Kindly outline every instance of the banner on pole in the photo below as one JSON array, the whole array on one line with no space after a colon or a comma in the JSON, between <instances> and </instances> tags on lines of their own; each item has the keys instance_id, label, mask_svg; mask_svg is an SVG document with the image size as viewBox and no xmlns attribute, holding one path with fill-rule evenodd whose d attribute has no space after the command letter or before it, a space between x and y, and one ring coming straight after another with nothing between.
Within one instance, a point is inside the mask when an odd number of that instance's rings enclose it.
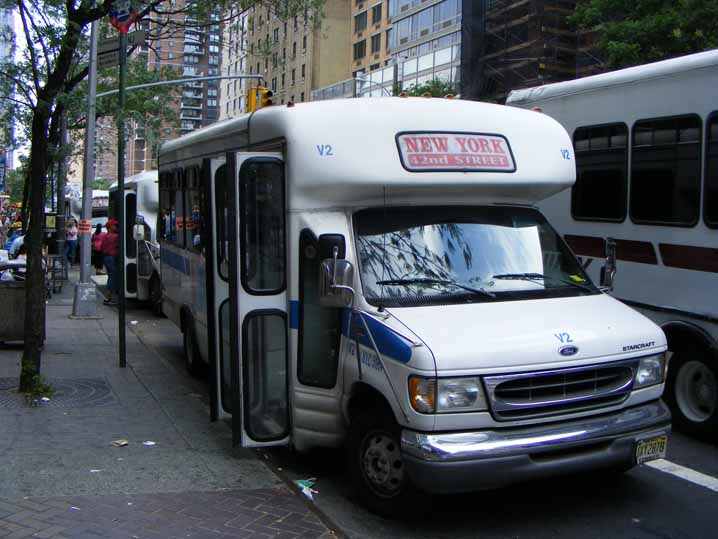
<instances>
[{"instance_id":1,"label":"banner on pole","mask_svg":"<svg viewBox=\"0 0 718 539\"><path fill-rule=\"evenodd\" d=\"M112 2L110 9L110 20L112 25L119 30L119 33L126 34L130 26L136 19L138 15L133 5L131 0L116 0Z\"/></svg>"}]
</instances>

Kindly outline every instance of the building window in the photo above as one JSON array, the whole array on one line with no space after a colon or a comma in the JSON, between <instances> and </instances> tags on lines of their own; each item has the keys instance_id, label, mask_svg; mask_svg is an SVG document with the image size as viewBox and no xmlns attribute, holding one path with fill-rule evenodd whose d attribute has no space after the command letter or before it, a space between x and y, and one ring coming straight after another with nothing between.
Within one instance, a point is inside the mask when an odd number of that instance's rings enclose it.
<instances>
[{"instance_id":1,"label":"building window","mask_svg":"<svg viewBox=\"0 0 718 539\"><path fill-rule=\"evenodd\" d=\"M297 50L297 46L296 42L297 41L293 42L292 51L292 58L296 57Z\"/></svg>"},{"instance_id":2,"label":"building window","mask_svg":"<svg viewBox=\"0 0 718 539\"><path fill-rule=\"evenodd\" d=\"M295 84L296 74L296 69L294 68L292 68L291 73L291 84L292 86Z\"/></svg>"},{"instance_id":3,"label":"building window","mask_svg":"<svg viewBox=\"0 0 718 539\"><path fill-rule=\"evenodd\" d=\"M285 85L285 73L282 73L281 76L281 87L283 88Z\"/></svg>"},{"instance_id":4,"label":"building window","mask_svg":"<svg viewBox=\"0 0 718 539\"><path fill-rule=\"evenodd\" d=\"M709 118L706 125L706 157L704 207L704 220L709 227L714 228L718 228L718 113L714 112Z\"/></svg>"},{"instance_id":5,"label":"building window","mask_svg":"<svg viewBox=\"0 0 718 539\"><path fill-rule=\"evenodd\" d=\"M285 63L286 61L286 48L283 48L282 51L282 63Z\"/></svg>"},{"instance_id":6,"label":"building window","mask_svg":"<svg viewBox=\"0 0 718 539\"><path fill-rule=\"evenodd\" d=\"M627 191L628 129L625 124L608 125L577 128L574 134L574 148L577 172L576 182L572 189L571 208L573 218L577 220L601 220L621 222L625 219L627 207Z\"/></svg>"},{"instance_id":7,"label":"building window","mask_svg":"<svg viewBox=\"0 0 718 539\"><path fill-rule=\"evenodd\" d=\"M272 64L273 68L276 68L278 64L278 54L276 53L274 53L272 59Z\"/></svg>"},{"instance_id":8,"label":"building window","mask_svg":"<svg viewBox=\"0 0 718 539\"><path fill-rule=\"evenodd\" d=\"M353 56L354 60L358 60L365 57L366 53L366 39L361 41L353 45Z\"/></svg>"},{"instance_id":9,"label":"building window","mask_svg":"<svg viewBox=\"0 0 718 539\"><path fill-rule=\"evenodd\" d=\"M377 34L372 36L371 37L371 53L377 53L380 51L381 45L381 34Z\"/></svg>"},{"instance_id":10,"label":"building window","mask_svg":"<svg viewBox=\"0 0 718 539\"><path fill-rule=\"evenodd\" d=\"M393 33L393 28L392 30L391 28L386 31L386 35L385 46L387 50L391 49L392 45Z\"/></svg>"},{"instance_id":11,"label":"building window","mask_svg":"<svg viewBox=\"0 0 718 539\"><path fill-rule=\"evenodd\" d=\"M305 94L303 91L300 95L300 102L304 102Z\"/></svg>"},{"instance_id":12,"label":"building window","mask_svg":"<svg viewBox=\"0 0 718 539\"><path fill-rule=\"evenodd\" d=\"M698 221L699 209L701 162L701 119L697 116L682 116L682 117L642 120L633 125L632 140L630 215L633 222L645 224L693 226Z\"/></svg>"},{"instance_id":13,"label":"building window","mask_svg":"<svg viewBox=\"0 0 718 539\"><path fill-rule=\"evenodd\" d=\"M373 24L377 24L381 21L382 15L382 5L383 4L379 3L372 8L372 22Z\"/></svg>"},{"instance_id":14,"label":"building window","mask_svg":"<svg viewBox=\"0 0 718 539\"><path fill-rule=\"evenodd\" d=\"M304 53L306 52L307 44L307 35L303 36L302 51L302 53Z\"/></svg>"},{"instance_id":15,"label":"building window","mask_svg":"<svg viewBox=\"0 0 718 539\"><path fill-rule=\"evenodd\" d=\"M279 42L279 28L275 28L273 32L274 42L277 43Z\"/></svg>"},{"instance_id":16,"label":"building window","mask_svg":"<svg viewBox=\"0 0 718 539\"><path fill-rule=\"evenodd\" d=\"M360 32L366 29L367 23L367 10L354 17L354 32Z\"/></svg>"},{"instance_id":17,"label":"building window","mask_svg":"<svg viewBox=\"0 0 718 539\"><path fill-rule=\"evenodd\" d=\"M274 92L276 92L277 86L277 81L276 77L274 78L272 78L271 85L271 90Z\"/></svg>"},{"instance_id":18,"label":"building window","mask_svg":"<svg viewBox=\"0 0 718 539\"><path fill-rule=\"evenodd\" d=\"M301 69L301 75L302 81L304 81L306 74L306 65L304 64L302 64Z\"/></svg>"}]
</instances>

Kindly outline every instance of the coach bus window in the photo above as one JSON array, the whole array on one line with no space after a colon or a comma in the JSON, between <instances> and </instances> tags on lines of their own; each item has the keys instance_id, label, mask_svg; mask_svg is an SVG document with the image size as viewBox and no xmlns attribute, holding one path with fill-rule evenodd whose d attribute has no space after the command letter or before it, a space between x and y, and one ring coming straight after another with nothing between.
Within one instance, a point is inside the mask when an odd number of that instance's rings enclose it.
<instances>
[{"instance_id":1,"label":"coach bus window","mask_svg":"<svg viewBox=\"0 0 718 539\"><path fill-rule=\"evenodd\" d=\"M160 184L160 209L157 226L158 230L158 238L165 240L172 240L174 228L173 209L173 204L174 198L171 190L172 182L172 174L165 173L161 175L159 180Z\"/></svg>"},{"instance_id":2,"label":"coach bus window","mask_svg":"<svg viewBox=\"0 0 718 539\"><path fill-rule=\"evenodd\" d=\"M704 216L705 223L712 228L718 228L718 112L714 112L710 117L706 125L707 141L706 154Z\"/></svg>"},{"instance_id":3,"label":"coach bus window","mask_svg":"<svg viewBox=\"0 0 718 539\"><path fill-rule=\"evenodd\" d=\"M285 289L285 234L283 165L280 161L252 159L242 164L239 182L240 218L241 272L242 285L250 294L275 294Z\"/></svg>"},{"instance_id":4,"label":"coach bus window","mask_svg":"<svg viewBox=\"0 0 718 539\"><path fill-rule=\"evenodd\" d=\"M185 244L187 248L199 253L203 252L204 245L202 240L203 230L203 221L201 217L201 210L203 202L203 191L201 183L201 176L199 167L193 167L185 171Z\"/></svg>"},{"instance_id":5,"label":"coach bus window","mask_svg":"<svg viewBox=\"0 0 718 539\"><path fill-rule=\"evenodd\" d=\"M216 240L216 249L218 265L218 272L221 278L227 282L229 278L228 273L228 240L227 233L228 229L227 214L227 186L226 175L227 165L221 165L216 171L214 176L215 194L216 222L217 229Z\"/></svg>"},{"instance_id":6,"label":"coach bus window","mask_svg":"<svg viewBox=\"0 0 718 539\"><path fill-rule=\"evenodd\" d=\"M646 224L692 226L697 222L699 213L699 198L701 163L701 121L696 115L670 118L637 121L633 129L630 210L632 220L637 223Z\"/></svg>"},{"instance_id":7,"label":"coach bus window","mask_svg":"<svg viewBox=\"0 0 718 539\"><path fill-rule=\"evenodd\" d=\"M577 128L574 135L574 146L576 159L577 175L576 183L572 189L572 216L577 220L623 221L626 217L627 197L627 142L628 130L625 124L608 125Z\"/></svg>"},{"instance_id":8,"label":"coach bus window","mask_svg":"<svg viewBox=\"0 0 718 539\"><path fill-rule=\"evenodd\" d=\"M342 310L330 307L324 307L319 304L318 276L321 259L317 238L310 230L306 229L300 233L299 250L299 313L298 370L298 379L303 385L331 388L335 386L338 366L338 358L341 336Z\"/></svg>"},{"instance_id":9,"label":"coach bus window","mask_svg":"<svg viewBox=\"0 0 718 539\"><path fill-rule=\"evenodd\" d=\"M172 239L177 245L182 246L184 243L184 222L183 199L183 172L180 170L173 175L172 186L172 195L173 205L171 213L173 226L172 235Z\"/></svg>"}]
</instances>

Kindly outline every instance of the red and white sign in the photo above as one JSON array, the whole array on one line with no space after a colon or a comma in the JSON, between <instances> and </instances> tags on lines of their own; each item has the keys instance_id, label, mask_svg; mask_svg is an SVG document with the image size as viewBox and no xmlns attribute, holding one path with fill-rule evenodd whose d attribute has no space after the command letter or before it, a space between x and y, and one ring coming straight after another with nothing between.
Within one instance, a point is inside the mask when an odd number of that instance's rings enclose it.
<instances>
[{"instance_id":1,"label":"red and white sign","mask_svg":"<svg viewBox=\"0 0 718 539\"><path fill-rule=\"evenodd\" d=\"M90 220L81 219L78 224L78 227L79 233L84 234L90 233L92 230L92 221Z\"/></svg>"},{"instance_id":2,"label":"red and white sign","mask_svg":"<svg viewBox=\"0 0 718 539\"><path fill-rule=\"evenodd\" d=\"M425 133L403 133L396 137L402 164L406 170L414 172L439 171L484 171L513 172L517 169L508 142L503 136L473 133L454 133L429 132Z\"/></svg>"}]
</instances>

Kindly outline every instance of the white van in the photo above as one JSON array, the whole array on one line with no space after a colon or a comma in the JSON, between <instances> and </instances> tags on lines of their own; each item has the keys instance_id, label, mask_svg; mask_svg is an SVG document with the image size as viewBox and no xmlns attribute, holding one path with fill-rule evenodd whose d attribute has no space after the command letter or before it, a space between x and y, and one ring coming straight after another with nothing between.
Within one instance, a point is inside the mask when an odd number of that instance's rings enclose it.
<instances>
[{"instance_id":1,"label":"white van","mask_svg":"<svg viewBox=\"0 0 718 539\"><path fill-rule=\"evenodd\" d=\"M599 290L589 279L567 246L535 207L536 202L574 184L575 170L571 141L563 127L547 116L513 108L458 100L396 97L329 101L268 108L214 125L163 145L160 156L160 212L168 226L161 243L164 312L182 329L188 368L209 363L213 419L231 415L235 443L250 447L290 444L299 449L348 446L352 474L361 497L375 511L390 512L409 497L414 487L431 492L456 492L490 488L528 479L602 468L624 469L665 454L671 416L660 399L664 387L666 340L653 322Z\"/></svg>"}]
</instances>

